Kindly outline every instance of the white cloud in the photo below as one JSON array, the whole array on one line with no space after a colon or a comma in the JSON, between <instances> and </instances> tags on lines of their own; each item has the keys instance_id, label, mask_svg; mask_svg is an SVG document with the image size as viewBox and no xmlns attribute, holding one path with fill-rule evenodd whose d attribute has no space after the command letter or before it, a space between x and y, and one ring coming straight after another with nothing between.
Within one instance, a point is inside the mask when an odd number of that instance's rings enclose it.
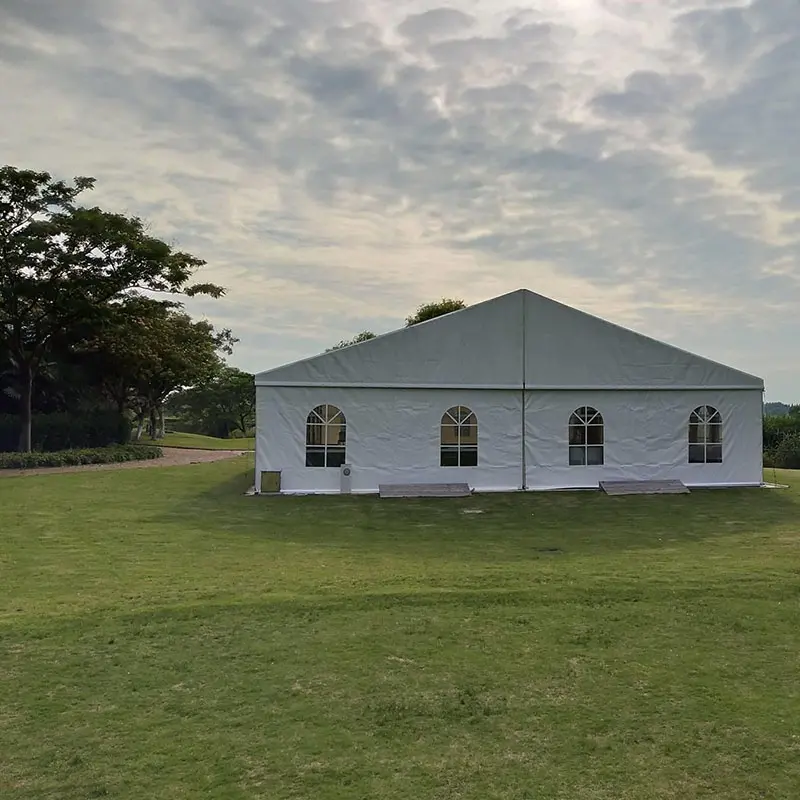
<instances>
[{"instance_id":1,"label":"white cloud","mask_svg":"<svg viewBox=\"0 0 800 800\"><path fill-rule=\"evenodd\" d=\"M0 104L13 124L0 129L2 160L66 175L91 174L99 179L94 201L149 218L155 231L208 260L208 276L229 287L225 301L192 303L192 309L234 329L242 340L235 359L253 371L312 353L365 327L383 330L398 324L418 303L446 294L473 302L522 285L767 377L769 396L800 399L800 379L787 370L799 332L794 308L800 298L800 173L794 153L800 131L800 9L795 0L671 0L653 4L628 0L574 0L533 4L479 0L397 3L381 0L298 0L137 2L77 0L67 9L45 0L0 0Z\"/></svg>"}]
</instances>

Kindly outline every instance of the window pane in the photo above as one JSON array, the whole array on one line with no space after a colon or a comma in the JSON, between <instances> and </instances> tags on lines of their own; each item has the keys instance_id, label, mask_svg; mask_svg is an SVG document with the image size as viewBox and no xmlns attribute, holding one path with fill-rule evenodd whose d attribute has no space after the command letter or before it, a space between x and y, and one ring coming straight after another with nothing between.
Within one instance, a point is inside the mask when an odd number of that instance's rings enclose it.
<instances>
[{"instance_id":1,"label":"window pane","mask_svg":"<svg viewBox=\"0 0 800 800\"><path fill-rule=\"evenodd\" d=\"M323 447L308 447L306 453L306 467L325 467L325 452Z\"/></svg>"},{"instance_id":2,"label":"window pane","mask_svg":"<svg viewBox=\"0 0 800 800\"><path fill-rule=\"evenodd\" d=\"M587 465L602 465L604 462L604 448L601 446L591 446L587 448Z\"/></svg>"},{"instance_id":3,"label":"window pane","mask_svg":"<svg viewBox=\"0 0 800 800\"><path fill-rule=\"evenodd\" d=\"M327 452L327 467L339 468L345 461L345 448L335 447L330 447Z\"/></svg>"},{"instance_id":4,"label":"window pane","mask_svg":"<svg viewBox=\"0 0 800 800\"><path fill-rule=\"evenodd\" d=\"M689 463L705 463L705 446L701 444L689 444Z\"/></svg>"},{"instance_id":5,"label":"window pane","mask_svg":"<svg viewBox=\"0 0 800 800\"><path fill-rule=\"evenodd\" d=\"M325 426L325 443L329 445L341 445L345 443L346 429L344 425L337 423L332 423Z\"/></svg>"},{"instance_id":6,"label":"window pane","mask_svg":"<svg viewBox=\"0 0 800 800\"><path fill-rule=\"evenodd\" d=\"M591 407L586 407L584 411L585 419L588 424L597 424L602 425L603 422L602 417L599 412L595 409Z\"/></svg>"},{"instance_id":7,"label":"window pane","mask_svg":"<svg viewBox=\"0 0 800 800\"><path fill-rule=\"evenodd\" d=\"M700 435L700 430L701 426L696 423L690 423L689 428L689 444L696 444L701 443Z\"/></svg>"},{"instance_id":8,"label":"window pane","mask_svg":"<svg viewBox=\"0 0 800 800\"><path fill-rule=\"evenodd\" d=\"M307 445L320 445L324 444L325 426L318 424L307 424Z\"/></svg>"},{"instance_id":9,"label":"window pane","mask_svg":"<svg viewBox=\"0 0 800 800\"><path fill-rule=\"evenodd\" d=\"M309 415L308 420L310 422L322 423L326 420L327 414L326 406L323 405L315 407Z\"/></svg>"},{"instance_id":10,"label":"window pane","mask_svg":"<svg viewBox=\"0 0 800 800\"><path fill-rule=\"evenodd\" d=\"M459 464L459 451L457 447L449 447L443 446L441 449L441 467L457 467Z\"/></svg>"},{"instance_id":11,"label":"window pane","mask_svg":"<svg viewBox=\"0 0 800 800\"><path fill-rule=\"evenodd\" d=\"M577 465L585 465L585 448L582 446L569 446L569 464L574 466Z\"/></svg>"},{"instance_id":12,"label":"window pane","mask_svg":"<svg viewBox=\"0 0 800 800\"><path fill-rule=\"evenodd\" d=\"M602 425L590 425L587 429L587 443L590 445L602 445L604 442L604 430Z\"/></svg>"},{"instance_id":13,"label":"window pane","mask_svg":"<svg viewBox=\"0 0 800 800\"><path fill-rule=\"evenodd\" d=\"M722 426L718 424L709 424L707 427L707 442L715 444L721 443L722 435Z\"/></svg>"},{"instance_id":14,"label":"window pane","mask_svg":"<svg viewBox=\"0 0 800 800\"><path fill-rule=\"evenodd\" d=\"M442 424L441 431L441 441L442 445L458 445L458 428L456 425L448 424Z\"/></svg>"},{"instance_id":15,"label":"window pane","mask_svg":"<svg viewBox=\"0 0 800 800\"><path fill-rule=\"evenodd\" d=\"M468 423L461 426L460 435L460 441L462 445L477 445L477 425Z\"/></svg>"},{"instance_id":16,"label":"window pane","mask_svg":"<svg viewBox=\"0 0 800 800\"><path fill-rule=\"evenodd\" d=\"M706 463L722 463L722 448L721 444L709 444L706 448Z\"/></svg>"},{"instance_id":17,"label":"window pane","mask_svg":"<svg viewBox=\"0 0 800 800\"><path fill-rule=\"evenodd\" d=\"M452 425L457 423L459 420L459 411L458 407L454 407L447 410L443 416L442 420L442 424L448 424Z\"/></svg>"},{"instance_id":18,"label":"window pane","mask_svg":"<svg viewBox=\"0 0 800 800\"><path fill-rule=\"evenodd\" d=\"M586 427L582 425L576 426L569 426L569 444L574 445L582 445L586 443Z\"/></svg>"},{"instance_id":19,"label":"window pane","mask_svg":"<svg viewBox=\"0 0 800 800\"><path fill-rule=\"evenodd\" d=\"M478 460L478 454L477 447L462 447L460 455L460 463L462 467L470 467L477 466Z\"/></svg>"}]
</instances>

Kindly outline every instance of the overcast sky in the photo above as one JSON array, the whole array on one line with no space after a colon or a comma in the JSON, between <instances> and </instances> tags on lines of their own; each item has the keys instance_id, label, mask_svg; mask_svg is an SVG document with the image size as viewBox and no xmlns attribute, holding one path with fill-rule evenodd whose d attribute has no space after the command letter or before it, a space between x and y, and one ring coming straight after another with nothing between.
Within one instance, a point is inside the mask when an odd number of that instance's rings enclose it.
<instances>
[{"instance_id":1,"label":"overcast sky","mask_svg":"<svg viewBox=\"0 0 800 800\"><path fill-rule=\"evenodd\" d=\"M191 302L190 311L232 328L240 340L233 362L254 372L312 354L367 327L379 333L399 326L419 303L446 295L473 303L522 286L766 378L768 399L800 402L800 8L799 0L456 0L444 6L432 0L0 0L0 163L98 178L91 202L149 219L154 233L207 260L206 277L228 287L224 301Z\"/></svg>"}]
</instances>

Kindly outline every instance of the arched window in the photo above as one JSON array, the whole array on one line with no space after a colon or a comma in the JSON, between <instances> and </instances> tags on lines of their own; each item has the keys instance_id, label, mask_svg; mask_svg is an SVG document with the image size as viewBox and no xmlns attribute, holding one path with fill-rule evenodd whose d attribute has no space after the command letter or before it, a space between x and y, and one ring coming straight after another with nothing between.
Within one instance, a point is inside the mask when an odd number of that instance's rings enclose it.
<instances>
[{"instance_id":1,"label":"arched window","mask_svg":"<svg viewBox=\"0 0 800 800\"><path fill-rule=\"evenodd\" d=\"M569 419L568 439L569 443L569 465L574 466L595 466L604 464L604 424L602 415L595 408L584 406L574 411Z\"/></svg>"},{"instance_id":2,"label":"arched window","mask_svg":"<svg viewBox=\"0 0 800 800\"><path fill-rule=\"evenodd\" d=\"M690 414L688 437L688 457L689 463L722 463L722 418L718 410L711 406L705 405L697 408Z\"/></svg>"},{"instance_id":3,"label":"arched window","mask_svg":"<svg viewBox=\"0 0 800 800\"><path fill-rule=\"evenodd\" d=\"M306 467L339 467L345 462L346 442L346 420L340 409L333 405L323 404L313 409L307 417L306 436Z\"/></svg>"},{"instance_id":4,"label":"arched window","mask_svg":"<svg viewBox=\"0 0 800 800\"><path fill-rule=\"evenodd\" d=\"M478 428L476 415L466 406L455 406L446 411L441 420L441 467L464 467L477 466L478 460Z\"/></svg>"}]
</instances>

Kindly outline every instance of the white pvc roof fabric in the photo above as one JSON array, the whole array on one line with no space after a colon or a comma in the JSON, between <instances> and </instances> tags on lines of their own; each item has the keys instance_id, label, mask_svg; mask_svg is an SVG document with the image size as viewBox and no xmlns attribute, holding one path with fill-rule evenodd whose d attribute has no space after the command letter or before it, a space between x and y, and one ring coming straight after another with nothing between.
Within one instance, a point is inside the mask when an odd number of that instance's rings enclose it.
<instances>
[{"instance_id":1,"label":"white pvc roof fabric","mask_svg":"<svg viewBox=\"0 0 800 800\"><path fill-rule=\"evenodd\" d=\"M662 343L527 290L519 290L408 328L403 328L362 343L319 355L255 375L258 386L431 387L562 389L731 388L764 389L762 379Z\"/></svg>"}]
</instances>

